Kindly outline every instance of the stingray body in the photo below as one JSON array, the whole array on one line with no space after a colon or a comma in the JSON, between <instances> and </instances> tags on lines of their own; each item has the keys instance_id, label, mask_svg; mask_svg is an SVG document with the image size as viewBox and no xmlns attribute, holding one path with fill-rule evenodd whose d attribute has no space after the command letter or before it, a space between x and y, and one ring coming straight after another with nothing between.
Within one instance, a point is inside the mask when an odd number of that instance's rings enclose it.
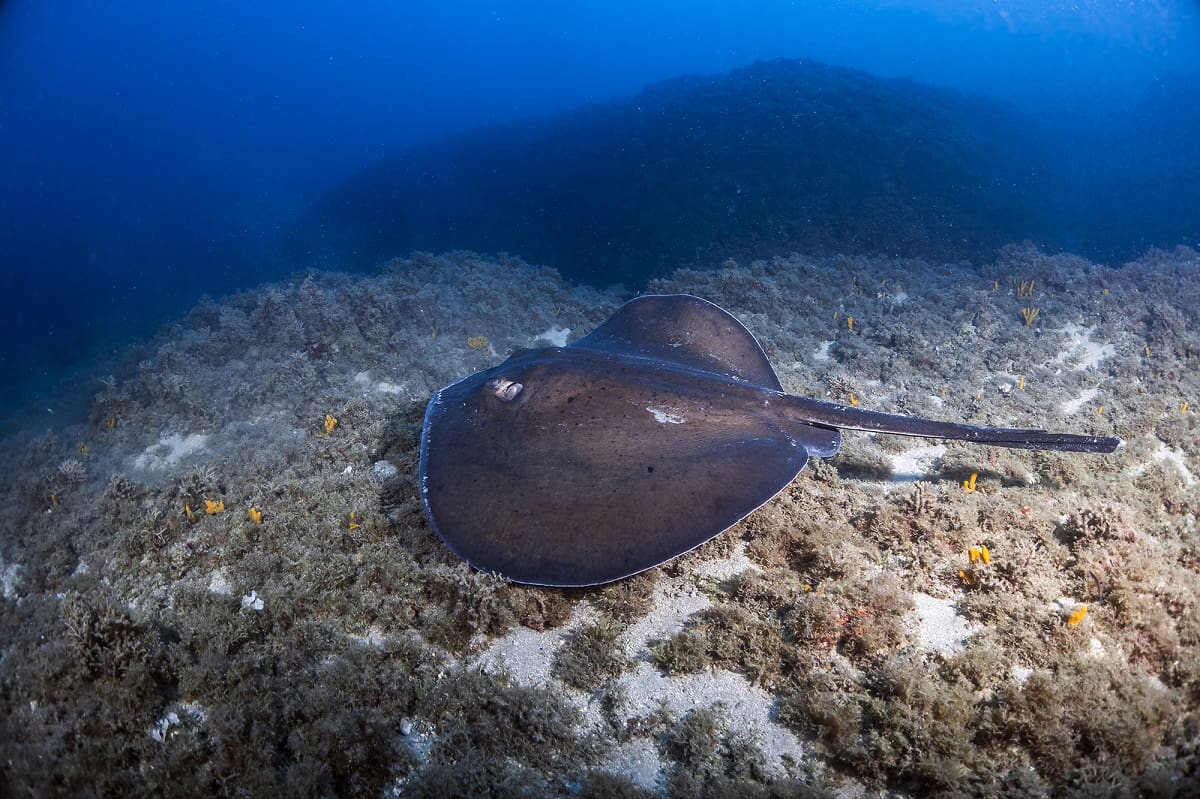
<instances>
[{"instance_id":1,"label":"stingray body","mask_svg":"<svg viewBox=\"0 0 1200 799\"><path fill-rule=\"evenodd\" d=\"M518 352L499 366L464 378L439 391L429 402L422 433L419 476L423 503L434 528L451 549L475 567L517 582L553 586L588 586L616 580L658 565L703 543L738 522L789 484L812 456L827 457L839 451L840 428L959 440L1016 448L1111 452L1118 439L956 424L883 413L785 394L757 340L737 319L712 303L687 295L651 295L631 300L589 335L568 346Z\"/></svg>"}]
</instances>

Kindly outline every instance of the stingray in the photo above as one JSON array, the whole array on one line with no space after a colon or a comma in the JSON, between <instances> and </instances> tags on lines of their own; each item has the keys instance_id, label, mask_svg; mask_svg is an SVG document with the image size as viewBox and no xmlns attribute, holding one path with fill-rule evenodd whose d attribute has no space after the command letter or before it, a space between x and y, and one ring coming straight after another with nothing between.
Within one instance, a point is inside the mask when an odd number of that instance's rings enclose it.
<instances>
[{"instance_id":1,"label":"stingray","mask_svg":"<svg viewBox=\"0 0 1200 799\"><path fill-rule=\"evenodd\" d=\"M1120 442L1113 438L967 425L892 414L786 394L759 343L737 319L713 303L690 295L649 295L630 300L591 333L568 346L518 351L498 366L461 379L435 393L428 405L421 437L419 479L422 501L432 526L450 549L474 567L520 583L566 587L605 584L659 565L702 544L740 521L791 483L811 456L830 457L839 451L842 429L964 441L1001 447L1111 453Z\"/></svg>"}]
</instances>

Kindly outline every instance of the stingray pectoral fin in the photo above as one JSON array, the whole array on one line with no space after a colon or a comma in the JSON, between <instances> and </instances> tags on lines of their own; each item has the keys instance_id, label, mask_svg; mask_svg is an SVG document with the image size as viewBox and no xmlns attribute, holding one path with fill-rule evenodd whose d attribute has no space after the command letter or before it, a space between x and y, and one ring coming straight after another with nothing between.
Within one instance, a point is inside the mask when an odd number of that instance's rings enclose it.
<instances>
[{"instance_id":1,"label":"stingray pectoral fin","mask_svg":"<svg viewBox=\"0 0 1200 799\"><path fill-rule=\"evenodd\" d=\"M624 357L636 357L733 378L778 391L782 391L777 375L758 342L746 327L728 312L713 303L691 295L644 295L628 302L591 333L570 346L579 348L618 354Z\"/></svg>"},{"instance_id":2,"label":"stingray pectoral fin","mask_svg":"<svg viewBox=\"0 0 1200 799\"><path fill-rule=\"evenodd\" d=\"M609 582L649 569L698 546L738 522L792 481L807 460L803 449L776 439L759 439L709 451L696 458L665 458L654 463L654 472L642 461L614 471L553 462L514 471L511 463L484 465L431 463L425 502L436 529L450 548L474 566L520 583L575 588Z\"/></svg>"},{"instance_id":3,"label":"stingray pectoral fin","mask_svg":"<svg viewBox=\"0 0 1200 799\"><path fill-rule=\"evenodd\" d=\"M1043 430L975 426L879 412L807 398L788 395L787 402L788 413L798 421L840 428L908 436L949 439L1009 448L1105 453L1113 452L1121 442L1119 438L1047 432Z\"/></svg>"},{"instance_id":4,"label":"stingray pectoral fin","mask_svg":"<svg viewBox=\"0 0 1200 799\"><path fill-rule=\"evenodd\" d=\"M724 425L689 417L687 422L657 421L651 413L550 425L516 416L484 422L456 402L434 405L422 440L422 496L434 528L453 551L477 568L523 583L565 587L603 584L651 568L700 545L745 517L791 482L807 462L807 450L768 424L734 418Z\"/></svg>"}]
</instances>

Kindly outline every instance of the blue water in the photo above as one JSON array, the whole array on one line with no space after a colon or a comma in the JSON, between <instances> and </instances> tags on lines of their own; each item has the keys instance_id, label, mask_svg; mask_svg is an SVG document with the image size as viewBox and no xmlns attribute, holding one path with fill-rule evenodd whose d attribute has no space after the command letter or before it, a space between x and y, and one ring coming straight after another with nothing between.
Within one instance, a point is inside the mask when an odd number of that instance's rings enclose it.
<instances>
[{"instance_id":1,"label":"blue water","mask_svg":"<svg viewBox=\"0 0 1200 799\"><path fill-rule=\"evenodd\" d=\"M720 76L769 58L800 59L966 92L1021 120L1021 135L991 131L995 190L1033 191L1027 213L980 211L1005 216L987 235L1018 237L1116 264L1151 245L1194 244L1200 233L1200 204L1188 180L1200 177L1200 14L1193 2L944 2L912 0L845 2L579 1L280 3L45 2L0 4L0 370L0 405L37 401L57 383L191 307L202 294L225 294L314 265L369 270L391 248L422 241L375 236L376 249L334 235L311 247L314 227L324 231L330 199L380 163L457 133L524 120L518 132L541 143L556 115L588 104L629 102L650 84L684 75ZM589 229L559 212L580 205L565 198L549 208L519 197L556 237L528 234L515 241L450 224L431 240L439 247L477 246L511 250L592 282L637 281L639 264L677 258L654 249L670 232L644 231L633 254L601 251L590 237L621 238L621 230ZM508 182L537 171L537 191L585 195L600 217L619 200L631 218L640 214L609 182L590 193L561 170L512 169ZM722 218L730 246L770 251L777 218L759 228ZM752 183L773 170L771 162L739 164L736 150L722 168L737 163L741 177L706 174L707 185ZM497 178L466 174L498 206L512 192ZM469 146L489 156L513 132L476 133ZM649 165L623 163L622 168L653 176L670 144ZM414 201L358 191L372 205ZM444 145L440 161L419 148L421 168L447 164ZM945 201L974 189L957 184L938 195ZM852 249L854 235L828 241ZM755 126L752 112L730 124ZM639 195L660 206L676 198ZM595 152L610 152L612 143L597 140Z\"/></svg>"}]
</instances>

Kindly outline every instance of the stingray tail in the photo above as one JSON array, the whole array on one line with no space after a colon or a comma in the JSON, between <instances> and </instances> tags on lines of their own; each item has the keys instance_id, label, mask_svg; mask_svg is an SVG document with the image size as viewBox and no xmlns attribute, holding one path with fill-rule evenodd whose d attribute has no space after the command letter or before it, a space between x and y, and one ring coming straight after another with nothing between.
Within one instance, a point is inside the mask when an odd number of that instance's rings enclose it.
<instances>
[{"instance_id":1,"label":"stingray tail","mask_svg":"<svg viewBox=\"0 0 1200 799\"><path fill-rule=\"evenodd\" d=\"M814 425L908 436L949 439L1009 448L1106 453L1114 451L1120 443L1120 438L1046 432L1042 430L986 427L945 422L867 410L803 397L789 396L789 406L796 421Z\"/></svg>"}]
</instances>

